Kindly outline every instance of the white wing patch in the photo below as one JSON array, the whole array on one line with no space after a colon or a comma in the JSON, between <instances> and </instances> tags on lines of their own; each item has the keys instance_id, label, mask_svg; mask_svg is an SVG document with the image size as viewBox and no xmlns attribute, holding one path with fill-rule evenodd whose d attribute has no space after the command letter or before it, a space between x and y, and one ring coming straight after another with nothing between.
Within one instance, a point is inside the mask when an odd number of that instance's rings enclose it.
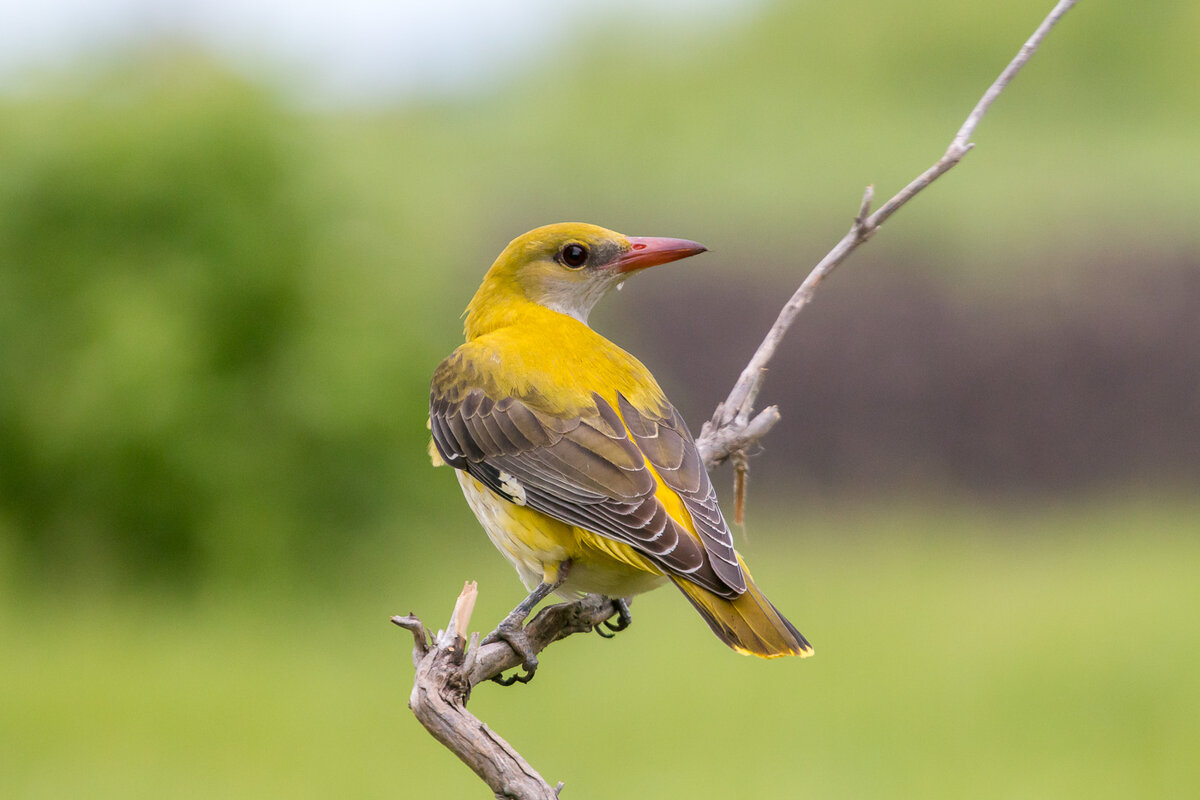
<instances>
[{"instance_id":1,"label":"white wing patch","mask_svg":"<svg viewBox=\"0 0 1200 800\"><path fill-rule=\"evenodd\" d=\"M526 492L523 486L515 477L504 471L500 471L498 476L501 483L501 489L509 498L513 503L519 506L525 506L527 501L526 498Z\"/></svg>"}]
</instances>

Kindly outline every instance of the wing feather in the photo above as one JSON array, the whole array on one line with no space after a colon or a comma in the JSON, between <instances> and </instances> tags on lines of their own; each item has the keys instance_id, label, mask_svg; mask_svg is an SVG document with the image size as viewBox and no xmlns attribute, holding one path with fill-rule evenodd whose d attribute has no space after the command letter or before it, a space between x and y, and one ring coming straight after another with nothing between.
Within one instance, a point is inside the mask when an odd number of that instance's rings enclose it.
<instances>
[{"instance_id":1,"label":"wing feather","mask_svg":"<svg viewBox=\"0 0 1200 800\"><path fill-rule=\"evenodd\" d=\"M436 448L445 462L469 473L494 492L515 502L501 477L502 472L522 484L525 504L558 520L633 547L666 573L683 577L722 597L733 598L745 592L746 584L732 547L732 536L716 502L716 497L689 430L669 404L661 414L643 412L619 394L617 409L595 394L594 407L569 417L550 414L539 396L494 398L472 382L461 361L446 360L435 375L430 404L430 427ZM673 518L656 494L659 488L655 475L679 496L691 517L698 539Z\"/></svg>"},{"instance_id":2,"label":"wing feather","mask_svg":"<svg viewBox=\"0 0 1200 800\"><path fill-rule=\"evenodd\" d=\"M734 549L732 534L718 504L715 492L691 434L682 418L674 408L668 406L663 415L651 415L637 408L623 394L618 394L618 408L635 442L665 483L679 495L692 518L693 524L711 561L714 570L720 579L740 594L746 590L746 583Z\"/></svg>"}]
</instances>

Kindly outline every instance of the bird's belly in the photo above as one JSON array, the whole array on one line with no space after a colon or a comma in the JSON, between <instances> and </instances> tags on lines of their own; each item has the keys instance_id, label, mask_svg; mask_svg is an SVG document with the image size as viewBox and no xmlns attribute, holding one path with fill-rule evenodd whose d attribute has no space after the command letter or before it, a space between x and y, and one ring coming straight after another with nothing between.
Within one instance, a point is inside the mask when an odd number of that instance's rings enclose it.
<instances>
[{"instance_id":1,"label":"bird's belly","mask_svg":"<svg viewBox=\"0 0 1200 800\"><path fill-rule=\"evenodd\" d=\"M608 597L626 598L649 591L660 586L666 581L666 577L660 573L653 573L633 569L619 562L591 562L579 559L574 561L567 580L557 593L568 598L588 593L602 594Z\"/></svg>"},{"instance_id":2,"label":"bird's belly","mask_svg":"<svg viewBox=\"0 0 1200 800\"><path fill-rule=\"evenodd\" d=\"M554 519L536 510L514 504L498 496L464 471L455 471L467 502L496 548L512 563L526 588L531 590L545 578L552 578L561 562L569 558L572 564L567 580L557 593L565 597L573 597L583 593L597 593L612 597L627 597L645 592L662 584L667 579L628 546L607 540Z\"/></svg>"},{"instance_id":3,"label":"bird's belly","mask_svg":"<svg viewBox=\"0 0 1200 800\"><path fill-rule=\"evenodd\" d=\"M463 470L455 471L467 502L495 547L513 564L527 589L532 589L542 581L545 565L560 562L568 557L561 530L556 532L553 525L544 524L545 517L537 512L517 506L498 496Z\"/></svg>"}]
</instances>

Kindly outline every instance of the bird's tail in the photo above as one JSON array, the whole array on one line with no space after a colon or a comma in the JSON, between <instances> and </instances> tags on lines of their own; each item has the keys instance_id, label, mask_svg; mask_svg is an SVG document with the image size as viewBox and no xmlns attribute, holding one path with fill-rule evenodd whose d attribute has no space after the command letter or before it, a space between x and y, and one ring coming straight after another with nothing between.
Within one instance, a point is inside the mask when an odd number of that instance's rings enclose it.
<instances>
[{"instance_id":1,"label":"bird's tail","mask_svg":"<svg viewBox=\"0 0 1200 800\"><path fill-rule=\"evenodd\" d=\"M739 558L747 584L746 592L732 600L723 598L685 579L672 576L673 581L706 621L719 638L739 653L766 658L772 658L791 655L806 657L813 654L813 648L805 638L766 598L756 586L744 564Z\"/></svg>"}]
</instances>

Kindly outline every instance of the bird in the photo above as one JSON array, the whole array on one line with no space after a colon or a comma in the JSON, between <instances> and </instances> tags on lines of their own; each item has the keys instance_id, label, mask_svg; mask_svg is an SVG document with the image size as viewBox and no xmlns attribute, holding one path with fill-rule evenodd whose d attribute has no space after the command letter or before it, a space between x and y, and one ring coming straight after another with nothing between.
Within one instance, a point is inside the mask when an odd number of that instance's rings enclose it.
<instances>
[{"instance_id":1,"label":"bird","mask_svg":"<svg viewBox=\"0 0 1200 800\"><path fill-rule=\"evenodd\" d=\"M647 367L587 325L590 310L636 271L704 253L705 246L686 239L628 236L586 223L558 223L537 228L511 240L488 270L464 313L464 342L436 367L431 382L429 421L433 464L452 466L467 502L496 548L512 563L529 594L484 641L506 640L523 659L522 683L532 677L538 665L521 624L541 600L553 593L569 599L595 592L612 599L616 621L604 623L613 632L630 624L629 598L670 582L675 585L721 640L737 652L766 658L812 655L813 647L758 589L734 542L692 434Z\"/></svg>"}]
</instances>

